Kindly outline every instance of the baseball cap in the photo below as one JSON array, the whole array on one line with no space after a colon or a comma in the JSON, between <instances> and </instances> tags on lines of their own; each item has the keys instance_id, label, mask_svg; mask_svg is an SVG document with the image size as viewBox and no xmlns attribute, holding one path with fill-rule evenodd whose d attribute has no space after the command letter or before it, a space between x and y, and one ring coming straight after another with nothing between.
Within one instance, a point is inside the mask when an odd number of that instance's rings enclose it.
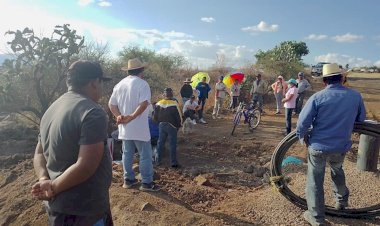
<instances>
[{"instance_id":1,"label":"baseball cap","mask_svg":"<svg viewBox=\"0 0 380 226\"><path fill-rule=\"evenodd\" d=\"M79 60L74 62L70 65L70 66L67 73L68 76L75 79L96 79L98 78L104 81L108 81L112 79L108 77L104 77L103 71L99 63L85 60Z\"/></svg>"}]
</instances>

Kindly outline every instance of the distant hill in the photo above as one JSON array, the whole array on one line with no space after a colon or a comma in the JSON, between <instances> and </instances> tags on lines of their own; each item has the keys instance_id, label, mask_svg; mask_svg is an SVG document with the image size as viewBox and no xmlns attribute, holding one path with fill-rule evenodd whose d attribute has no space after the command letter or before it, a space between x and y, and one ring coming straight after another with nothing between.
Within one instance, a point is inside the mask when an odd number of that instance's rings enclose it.
<instances>
[{"instance_id":1,"label":"distant hill","mask_svg":"<svg viewBox=\"0 0 380 226\"><path fill-rule=\"evenodd\" d=\"M0 65L7 59L13 58L13 56L9 54L0 54Z\"/></svg>"}]
</instances>

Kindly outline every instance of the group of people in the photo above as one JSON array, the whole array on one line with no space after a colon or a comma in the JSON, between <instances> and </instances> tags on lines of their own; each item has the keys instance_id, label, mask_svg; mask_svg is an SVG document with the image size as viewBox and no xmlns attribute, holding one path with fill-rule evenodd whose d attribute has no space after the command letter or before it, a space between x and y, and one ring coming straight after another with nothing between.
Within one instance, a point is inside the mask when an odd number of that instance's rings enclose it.
<instances>
[{"instance_id":1,"label":"group of people","mask_svg":"<svg viewBox=\"0 0 380 226\"><path fill-rule=\"evenodd\" d=\"M285 127L286 127L285 136L291 132L291 122L293 111L297 116L301 112L305 94L307 90L311 89L310 83L306 80L303 72L298 72L298 79L296 80L292 78L285 82L283 76L278 76L276 81L271 85L272 90L273 90L276 101L276 114L281 114L282 103L285 110L285 122L286 120Z\"/></svg>"},{"instance_id":2,"label":"group of people","mask_svg":"<svg viewBox=\"0 0 380 226\"><path fill-rule=\"evenodd\" d=\"M67 83L68 91L60 97L50 106L41 119L40 131L34 157L34 167L38 180L32 187L32 195L39 200L45 200L45 207L48 214L49 225L113 225L109 199L109 189L112 178L112 165L111 156L106 143L108 123L107 113L101 108L98 102L102 96L103 82L111 79L104 76L100 64L89 61L79 60L70 65L67 75ZM359 93L342 85L343 76L336 64L330 64L323 67L323 80L327 87L311 96L302 111L298 112L297 133L301 143L308 147L308 164L306 196L308 208L303 217L312 225L323 225L325 220L323 182L326 162L330 163L337 209L347 208L349 191L345 183L345 176L342 167L345 154L351 147L351 135L355 121L365 121L365 110L363 101ZM151 139L148 120L149 113L147 109L151 104L151 93L149 85L143 78L146 65L136 58L128 61L128 65L121 69L129 74L115 86L109 101L109 108L118 123L119 137L123 144L122 162L124 173L123 188L130 188L138 183L132 165L136 149L140 155L139 164L141 179L140 191L157 191L161 189L153 181L153 169ZM199 119L203 119L203 110L208 94L211 89L204 79L195 88L199 91L197 104L192 89L183 89L181 93L185 107L181 113L178 102L173 97L173 90L167 87L164 91L164 98L155 104L152 120L159 124L159 137L157 151L157 159L159 164L162 158L162 151L166 138L170 139L170 163L173 168L179 167L176 155L176 142L177 132L182 123L182 113L190 118L198 111ZM296 103L295 99L303 100L302 93L310 87L304 81L303 73L298 75L299 82L292 78L285 84L281 75L273 87L276 95L285 105L287 116L291 115ZM262 105L263 96L266 92L265 82L258 75L251 90L252 99ZM217 103L213 113L217 118L221 102L228 90L221 84L224 78L220 77L215 87ZM232 107L236 107L239 85L231 86ZM191 84L187 79L184 84Z\"/></svg>"}]
</instances>

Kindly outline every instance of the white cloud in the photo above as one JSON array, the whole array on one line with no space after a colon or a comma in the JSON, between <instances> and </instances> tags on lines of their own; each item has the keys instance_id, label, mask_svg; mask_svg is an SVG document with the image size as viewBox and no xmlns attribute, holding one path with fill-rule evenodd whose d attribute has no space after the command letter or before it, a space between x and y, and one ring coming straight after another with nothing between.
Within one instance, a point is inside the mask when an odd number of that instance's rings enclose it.
<instances>
[{"instance_id":1,"label":"white cloud","mask_svg":"<svg viewBox=\"0 0 380 226\"><path fill-rule=\"evenodd\" d=\"M7 13L0 14L0 34L4 34L8 30L22 29L26 27L32 28L38 36L50 37L55 25L71 24L70 28L77 30L77 34L85 36L86 41L94 41L105 44L108 43L111 52L113 56L124 47L130 45L138 45L143 48L148 48L156 51L159 53L172 53L182 55L187 58L192 65L206 68L215 63L217 54L224 54L229 65L235 67L243 65L248 61L252 62L254 59L254 51L246 46L238 46L209 41L195 40L193 36L189 34L177 31L161 31L156 29L142 30L123 27L115 28L83 20L70 19L50 12L37 7L22 6L10 3L7 7ZM6 36L0 35L0 53L5 53L10 52L6 41L10 41L13 36L10 35ZM29 18L27 21L23 20L8 20L13 17L10 14L15 11Z\"/></svg>"},{"instance_id":2,"label":"white cloud","mask_svg":"<svg viewBox=\"0 0 380 226\"><path fill-rule=\"evenodd\" d=\"M108 1L104 0L99 0L98 5L102 7L108 7L112 6L112 3Z\"/></svg>"},{"instance_id":3,"label":"white cloud","mask_svg":"<svg viewBox=\"0 0 380 226\"><path fill-rule=\"evenodd\" d=\"M379 67L380 67L380 60L379 60L375 62L374 65L374 66Z\"/></svg>"},{"instance_id":4,"label":"white cloud","mask_svg":"<svg viewBox=\"0 0 380 226\"><path fill-rule=\"evenodd\" d=\"M372 64L373 63L369 60L368 60L358 57L351 56L343 54L333 53L329 53L325 55L316 56L315 58L315 62L325 62L336 63L342 65L350 64L350 67L354 67L371 66Z\"/></svg>"},{"instance_id":5,"label":"white cloud","mask_svg":"<svg viewBox=\"0 0 380 226\"><path fill-rule=\"evenodd\" d=\"M86 6L94 2L94 0L78 0L78 4L81 6Z\"/></svg>"},{"instance_id":6,"label":"white cloud","mask_svg":"<svg viewBox=\"0 0 380 226\"><path fill-rule=\"evenodd\" d=\"M202 16L201 21L208 23L212 23L216 21L215 20L213 17L203 17Z\"/></svg>"},{"instance_id":7,"label":"white cloud","mask_svg":"<svg viewBox=\"0 0 380 226\"><path fill-rule=\"evenodd\" d=\"M310 35L305 38L305 39L310 40L316 40L314 41L324 40L328 38L328 37L327 35L319 34L321 35L314 34L310 34Z\"/></svg>"},{"instance_id":8,"label":"white cloud","mask_svg":"<svg viewBox=\"0 0 380 226\"><path fill-rule=\"evenodd\" d=\"M254 26L245 27L241 29L242 31L251 33L252 34L256 34L262 32L274 32L278 31L279 27L279 25L275 24L270 25L263 21L261 21L258 25Z\"/></svg>"},{"instance_id":9,"label":"white cloud","mask_svg":"<svg viewBox=\"0 0 380 226\"><path fill-rule=\"evenodd\" d=\"M352 34L351 33L347 33L343 35L339 35L332 37L333 40L337 42L344 42L351 43L356 42L364 38L362 37L364 36Z\"/></svg>"},{"instance_id":10,"label":"white cloud","mask_svg":"<svg viewBox=\"0 0 380 226\"><path fill-rule=\"evenodd\" d=\"M248 61L253 62L254 51L250 49L245 46L236 46L227 44L219 43L214 43L209 41L191 40L175 40L170 42L170 47L160 49L158 53L166 54L170 54L183 55L194 66L202 68L206 68L210 66L215 63L217 54L223 54L226 58L227 66L232 67L239 67L244 65Z\"/></svg>"}]
</instances>

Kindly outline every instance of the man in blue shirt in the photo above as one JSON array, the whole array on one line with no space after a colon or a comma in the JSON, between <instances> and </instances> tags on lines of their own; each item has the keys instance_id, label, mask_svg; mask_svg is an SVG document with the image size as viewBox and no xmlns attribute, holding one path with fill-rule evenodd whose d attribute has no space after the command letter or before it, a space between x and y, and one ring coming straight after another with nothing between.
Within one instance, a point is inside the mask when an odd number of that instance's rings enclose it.
<instances>
[{"instance_id":1,"label":"man in blue shirt","mask_svg":"<svg viewBox=\"0 0 380 226\"><path fill-rule=\"evenodd\" d=\"M205 124L206 122L203 117L203 113L205 104L206 103L206 99L208 99L208 93L209 93L211 89L209 85L206 81L206 77L202 78L202 81L197 84L196 89L199 93L198 98L198 105L202 106L201 107L201 108L198 112L199 118L199 122Z\"/></svg>"},{"instance_id":2,"label":"man in blue shirt","mask_svg":"<svg viewBox=\"0 0 380 226\"><path fill-rule=\"evenodd\" d=\"M360 122L364 121L365 117L365 109L361 94L342 85L342 74L337 64L326 64L323 68L323 80L326 86L324 89L316 93L310 97L300 114L297 125L297 134L302 144L306 144L308 148L308 165L306 195L308 209L304 214L304 218L312 225L324 225L325 218L324 192L323 188L326 162L328 162L331 168L331 175L333 183L333 189L336 200L336 209L344 209L348 203L349 190L346 186L345 179L345 175L342 166L346 152L350 150L352 144L351 137L355 121Z\"/></svg>"}]
</instances>

